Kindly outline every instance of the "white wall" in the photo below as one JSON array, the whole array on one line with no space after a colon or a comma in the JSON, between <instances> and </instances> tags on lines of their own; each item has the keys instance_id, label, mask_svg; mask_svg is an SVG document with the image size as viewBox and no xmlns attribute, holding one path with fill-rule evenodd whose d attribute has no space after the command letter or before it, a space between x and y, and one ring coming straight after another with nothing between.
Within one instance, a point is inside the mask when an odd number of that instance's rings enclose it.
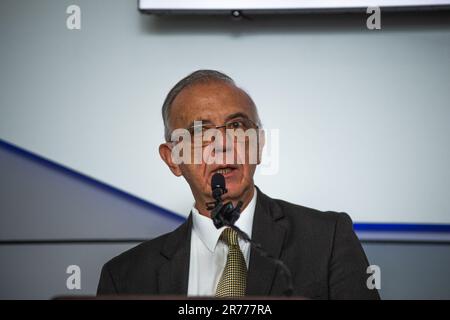
<instances>
[{"instance_id":1,"label":"white wall","mask_svg":"<svg viewBox=\"0 0 450 320\"><path fill-rule=\"evenodd\" d=\"M163 137L160 109L166 93L181 77L199 68L214 68L228 73L252 95L258 106L265 128L280 128L280 171L274 176L256 176L256 183L269 195L323 210L346 211L357 221L450 223L450 171L447 166L450 161L450 32L449 15L430 15L383 16L381 31L366 31L364 15L297 16L235 21L223 17L195 18L160 18L139 14L136 1L122 0L67 1L53 0L2 0L0 7L0 138L184 215L188 213L192 200L187 184L172 175L159 158L157 148ZM82 31L66 30L66 7L71 4L79 4L82 11Z\"/></svg>"}]
</instances>

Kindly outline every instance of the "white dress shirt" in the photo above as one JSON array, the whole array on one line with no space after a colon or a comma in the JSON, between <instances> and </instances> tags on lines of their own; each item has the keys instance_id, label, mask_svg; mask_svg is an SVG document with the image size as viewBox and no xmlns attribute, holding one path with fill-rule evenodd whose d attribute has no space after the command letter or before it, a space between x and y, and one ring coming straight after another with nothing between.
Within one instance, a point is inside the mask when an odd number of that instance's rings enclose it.
<instances>
[{"instance_id":1,"label":"white dress shirt","mask_svg":"<svg viewBox=\"0 0 450 320\"><path fill-rule=\"evenodd\" d=\"M188 290L188 296L215 296L216 288L221 276L226 263L228 251L228 247L223 241L219 241L220 235L225 227L218 229L214 226L211 218L201 215L195 207L192 208L193 225L191 236L190 260ZM251 237L252 231L253 219L255 210L257 193L255 188L253 197L245 209L241 212L240 216L235 225ZM248 269L250 254L250 244L239 238L239 245L244 257Z\"/></svg>"}]
</instances>

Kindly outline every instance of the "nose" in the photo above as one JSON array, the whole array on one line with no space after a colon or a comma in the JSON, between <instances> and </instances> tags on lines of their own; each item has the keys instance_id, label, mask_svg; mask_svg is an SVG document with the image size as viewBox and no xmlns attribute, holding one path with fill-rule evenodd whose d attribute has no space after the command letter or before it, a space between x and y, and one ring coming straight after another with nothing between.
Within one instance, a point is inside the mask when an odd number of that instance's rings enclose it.
<instances>
[{"instance_id":1,"label":"nose","mask_svg":"<svg viewBox=\"0 0 450 320\"><path fill-rule=\"evenodd\" d=\"M216 152L222 152L224 153L229 152L232 150L232 146L233 138L232 134L228 133L225 127L221 127L217 129L218 131L214 141L215 142Z\"/></svg>"}]
</instances>

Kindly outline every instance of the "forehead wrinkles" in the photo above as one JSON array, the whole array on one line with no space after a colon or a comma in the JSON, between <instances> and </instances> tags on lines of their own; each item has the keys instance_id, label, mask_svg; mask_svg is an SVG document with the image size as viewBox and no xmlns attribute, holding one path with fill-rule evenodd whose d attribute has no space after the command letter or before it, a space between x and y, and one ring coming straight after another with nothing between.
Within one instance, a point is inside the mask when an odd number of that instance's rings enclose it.
<instances>
[{"instance_id":1,"label":"forehead wrinkles","mask_svg":"<svg viewBox=\"0 0 450 320\"><path fill-rule=\"evenodd\" d=\"M244 91L237 87L224 83L210 83L208 84L196 84L181 91L178 96L174 99L171 110L171 121L173 125L182 123L186 124L191 121L209 118L212 119L220 114L226 117L229 113L242 112L248 114L248 116L256 119L255 109L251 99Z\"/></svg>"}]
</instances>

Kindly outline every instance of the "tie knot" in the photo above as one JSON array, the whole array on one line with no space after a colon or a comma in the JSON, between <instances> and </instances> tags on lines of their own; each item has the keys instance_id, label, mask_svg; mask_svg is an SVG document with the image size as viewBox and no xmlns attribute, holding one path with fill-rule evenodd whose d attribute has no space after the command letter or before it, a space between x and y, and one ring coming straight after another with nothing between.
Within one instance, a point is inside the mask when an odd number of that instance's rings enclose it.
<instances>
[{"instance_id":1,"label":"tie knot","mask_svg":"<svg viewBox=\"0 0 450 320\"><path fill-rule=\"evenodd\" d=\"M238 235L236 231L231 228L228 228L224 229L221 235L221 239L229 246L234 246L238 245Z\"/></svg>"}]
</instances>

